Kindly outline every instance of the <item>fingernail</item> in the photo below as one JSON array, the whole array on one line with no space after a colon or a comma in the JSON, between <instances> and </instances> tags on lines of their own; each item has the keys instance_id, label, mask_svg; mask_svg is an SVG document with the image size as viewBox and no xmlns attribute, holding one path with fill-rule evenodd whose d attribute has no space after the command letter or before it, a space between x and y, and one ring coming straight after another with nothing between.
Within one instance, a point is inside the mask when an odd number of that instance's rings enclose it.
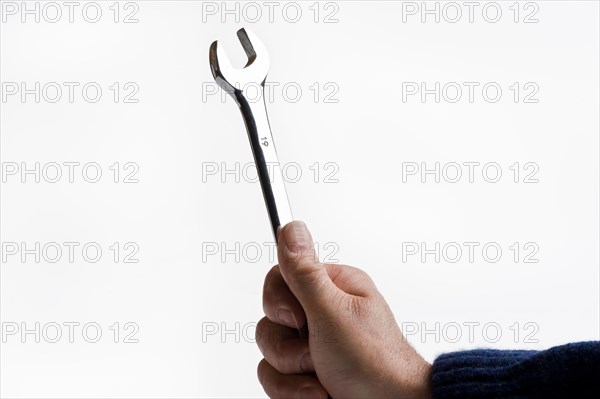
<instances>
[{"instance_id":1,"label":"fingernail","mask_svg":"<svg viewBox=\"0 0 600 399\"><path fill-rule=\"evenodd\" d=\"M289 255L296 255L302 248L306 248L312 246L312 239L310 234L305 223L300 221L294 221L284 229L283 237L286 245L287 251Z\"/></svg>"},{"instance_id":2,"label":"fingernail","mask_svg":"<svg viewBox=\"0 0 600 399\"><path fill-rule=\"evenodd\" d=\"M306 353L302 358L300 362L300 367L302 371L306 372L310 372L314 371L314 368L312 360L310 353Z\"/></svg>"},{"instance_id":3,"label":"fingernail","mask_svg":"<svg viewBox=\"0 0 600 399\"><path fill-rule=\"evenodd\" d=\"M316 399L323 398L323 396L320 390L314 387L304 387L299 390L296 395L296 399Z\"/></svg>"},{"instance_id":4,"label":"fingernail","mask_svg":"<svg viewBox=\"0 0 600 399\"><path fill-rule=\"evenodd\" d=\"M298 328L297 322L292 312L286 309L279 309L277 312L277 317L278 317L280 321L289 326L292 326Z\"/></svg>"}]
</instances>

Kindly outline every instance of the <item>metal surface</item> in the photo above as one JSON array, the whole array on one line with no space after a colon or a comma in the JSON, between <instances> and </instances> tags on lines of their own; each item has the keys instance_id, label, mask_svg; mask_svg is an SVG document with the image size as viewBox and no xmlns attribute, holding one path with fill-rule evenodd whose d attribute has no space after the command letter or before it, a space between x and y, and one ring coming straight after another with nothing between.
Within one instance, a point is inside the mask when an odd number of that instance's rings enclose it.
<instances>
[{"instance_id":1,"label":"metal surface","mask_svg":"<svg viewBox=\"0 0 600 399\"><path fill-rule=\"evenodd\" d=\"M271 131L267 113L264 92L264 85L269 69L269 56L264 46L254 34L242 28L238 31L237 35L248 58L246 66L241 69L233 68L225 53L216 41L212 43L209 53L210 66L214 79L220 87L233 97L240 109L244 120L252 150L263 194L275 238L277 241L277 228L291 222L293 218L288 199L280 166ZM260 87L261 97L258 102L253 95L252 102L248 101L241 89L246 87Z\"/></svg>"}]
</instances>

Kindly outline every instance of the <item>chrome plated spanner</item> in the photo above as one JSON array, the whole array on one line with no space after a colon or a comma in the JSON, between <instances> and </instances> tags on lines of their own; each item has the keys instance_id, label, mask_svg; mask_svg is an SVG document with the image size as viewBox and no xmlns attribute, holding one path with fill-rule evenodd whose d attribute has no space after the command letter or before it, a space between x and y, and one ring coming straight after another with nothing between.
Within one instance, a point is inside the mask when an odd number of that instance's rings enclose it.
<instances>
[{"instance_id":1,"label":"chrome plated spanner","mask_svg":"<svg viewBox=\"0 0 600 399\"><path fill-rule=\"evenodd\" d=\"M240 109L245 123L255 162L259 179L270 220L273 233L277 241L277 228L291 222L293 218L288 199L280 166L271 131L267 113L264 92L264 86L270 64L269 56L264 46L254 34L242 28L236 33L248 59L247 63L243 69L233 68L230 63L225 53L216 41L212 43L209 53L210 66L214 79L221 88L233 97ZM257 101L249 102L243 90L250 87L259 87L261 98Z\"/></svg>"}]
</instances>

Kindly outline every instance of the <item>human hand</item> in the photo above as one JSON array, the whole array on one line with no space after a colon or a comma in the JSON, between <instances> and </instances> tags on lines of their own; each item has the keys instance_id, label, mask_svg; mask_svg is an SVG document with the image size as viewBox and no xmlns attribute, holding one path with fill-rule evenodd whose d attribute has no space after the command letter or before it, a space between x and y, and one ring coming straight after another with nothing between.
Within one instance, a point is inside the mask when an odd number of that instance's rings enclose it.
<instances>
[{"instance_id":1,"label":"human hand","mask_svg":"<svg viewBox=\"0 0 600 399\"><path fill-rule=\"evenodd\" d=\"M272 398L384 398L418 399L430 397L429 381L431 366L405 340L389 307L369 276L361 270L350 266L320 263L314 251L312 237L303 222L292 222L280 229L278 235L278 265L274 266L266 276L263 294L263 306L266 316L257 324L256 339L264 358L258 365L258 377L266 393Z\"/></svg>"}]
</instances>

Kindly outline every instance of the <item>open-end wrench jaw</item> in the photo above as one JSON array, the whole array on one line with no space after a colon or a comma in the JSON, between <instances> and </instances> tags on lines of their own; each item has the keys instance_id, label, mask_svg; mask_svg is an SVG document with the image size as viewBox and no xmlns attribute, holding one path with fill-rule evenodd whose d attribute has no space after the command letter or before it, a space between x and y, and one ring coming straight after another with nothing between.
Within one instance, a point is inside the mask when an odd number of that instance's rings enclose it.
<instances>
[{"instance_id":1,"label":"open-end wrench jaw","mask_svg":"<svg viewBox=\"0 0 600 399\"><path fill-rule=\"evenodd\" d=\"M211 71L215 80L220 87L235 98L235 91L240 91L248 84L259 84L263 87L269 70L270 63L269 56L262 42L253 33L243 28L237 31L238 38L244 50L248 60L244 68L234 68L222 47L218 45L218 41L214 41L210 47L209 56Z\"/></svg>"}]
</instances>

